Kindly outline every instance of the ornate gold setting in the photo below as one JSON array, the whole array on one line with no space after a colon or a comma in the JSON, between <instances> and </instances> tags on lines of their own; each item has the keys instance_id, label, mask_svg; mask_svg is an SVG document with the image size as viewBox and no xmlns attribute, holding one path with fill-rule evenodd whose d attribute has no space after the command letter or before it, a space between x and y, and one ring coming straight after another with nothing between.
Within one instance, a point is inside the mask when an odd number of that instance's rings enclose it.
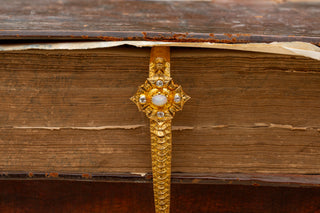
<instances>
[{"instance_id":1,"label":"ornate gold setting","mask_svg":"<svg viewBox=\"0 0 320 213\"><path fill-rule=\"evenodd\" d=\"M153 184L155 207L156 213L168 213L170 210L170 193L171 171L171 156L172 144L171 121L176 112L182 110L184 103L191 98L184 93L181 87L173 82L170 76L170 63L162 57L157 57L150 63L149 70L149 78L139 87L137 92L131 99L138 107L139 110L145 112L150 121L151 145L153 179Z\"/></svg>"},{"instance_id":2,"label":"ornate gold setting","mask_svg":"<svg viewBox=\"0 0 320 213\"><path fill-rule=\"evenodd\" d=\"M157 121L164 121L170 119L172 119L176 111L182 110L184 104L190 97L185 94L182 89L179 85L175 84L171 78L164 75L156 75L147 79L145 83L140 86L137 92L131 99L138 107L139 110L145 112L148 118ZM168 101L164 105L160 106L155 105L152 101L152 98L156 95L162 95L166 97ZM157 86L156 81L162 81L163 86ZM158 112L163 112L165 116L157 116ZM175 97L180 97L180 101L175 101ZM144 96L145 98L145 102L140 101Z\"/></svg>"}]
</instances>

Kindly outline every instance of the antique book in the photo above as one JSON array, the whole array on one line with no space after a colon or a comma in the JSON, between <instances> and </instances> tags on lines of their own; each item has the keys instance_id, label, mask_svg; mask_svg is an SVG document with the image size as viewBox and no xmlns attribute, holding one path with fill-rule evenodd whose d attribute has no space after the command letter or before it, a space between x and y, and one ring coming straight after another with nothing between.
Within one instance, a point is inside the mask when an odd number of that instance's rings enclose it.
<instances>
[{"instance_id":1,"label":"antique book","mask_svg":"<svg viewBox=\"0 0 320 213\"><path fill-rule=\"evenodd\" d=\"M77 1L73 0L57 1L26 1L13 0L2 5L0 19L0 94L1 98L0 129L0 212L154 212L152 162L149 125L149 118L138 110L130 99L148 78L152 46L166 47L170 54L170 73L173 80L183 87L183 91L191 97L180 112L176 112L172 121L171 212L319 212L320 187L320 30L320 3L316 1L181 1Z\"/></svg>"}]
</instances>

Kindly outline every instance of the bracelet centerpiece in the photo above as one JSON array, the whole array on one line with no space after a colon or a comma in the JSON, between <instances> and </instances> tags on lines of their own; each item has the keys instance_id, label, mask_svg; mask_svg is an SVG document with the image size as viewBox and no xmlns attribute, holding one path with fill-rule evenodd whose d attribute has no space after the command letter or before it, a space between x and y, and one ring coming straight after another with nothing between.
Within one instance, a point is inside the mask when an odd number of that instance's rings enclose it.
<instances>
[{"instance_id":1,"label":"bracelet centerpiece","mask_svg":"<svg viewBox=\"0 0 320 213\"><path fill-rule=\"evenodd\" d=\"M181 86L174 83L170 75L170 64L162 58L159 57L155 59L155 62L150 64L150 74L148 79L139 87L137 92L131 99L137 106L139 110L145 112L148 118L157 121L172 119L176 111L182 110L184 103L191 98L184 93Z\"/></svg>"}]
</instances>

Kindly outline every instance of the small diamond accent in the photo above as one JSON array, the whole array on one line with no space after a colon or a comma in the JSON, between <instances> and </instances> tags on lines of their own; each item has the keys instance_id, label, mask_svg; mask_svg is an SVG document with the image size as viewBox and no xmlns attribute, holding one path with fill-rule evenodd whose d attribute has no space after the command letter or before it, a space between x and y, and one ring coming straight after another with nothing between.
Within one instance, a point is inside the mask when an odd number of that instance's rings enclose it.
<instances>
[{"instance_id":1,"label":"small diamond accent","mask_svg":"<svg viewBox=\"0 0 320 213\"><path fill-rule=\"evenodd\" d=\"M156 82L156 86L161 87L164 85L163 81L161 80L157 80Z\"/></svg>"},{"instance_id":2,"label":"small diamond accent","mask_svg":"<svg viewBox=\"0 0 320 213\"><path fill-rule=\"evenodd\" d=\"M158 111L157 114L158 117L160 118L164 117L164 112L160 111Z\"/></svg>"},{"instance_id":3,"label":"small diamond accent","mask_svg":"<svg viewBox=\"0 0 320 213\"><path fill-rule=\"evenodd\" d=\"M177 103L179 103L181 100L181 96L179 94L175 94L174 98L174 102Z\"/></svg>"},{"instance_id":4,"label":"small diamond accent","mask_svg":"<svg viewBox=\"0 0 320 213\"><path fill-rule=\"evenodd\" d=\"M141 95L139 98L139 102L142 104L145 104L146 102L146 96L145 95Z\"/></svg>"}]
</instances>

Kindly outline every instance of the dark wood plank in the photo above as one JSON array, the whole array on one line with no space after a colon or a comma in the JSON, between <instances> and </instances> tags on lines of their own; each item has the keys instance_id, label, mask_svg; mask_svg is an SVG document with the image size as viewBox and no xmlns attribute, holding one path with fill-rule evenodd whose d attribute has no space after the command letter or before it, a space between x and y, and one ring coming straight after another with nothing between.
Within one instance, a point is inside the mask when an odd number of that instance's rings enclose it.
<instances>
[{"instance_id":1,"label":"dark wood plank","mask_svg":"<svg viewBox=\"0 0 320 213\"><path fill-rule=\"evenodd\" d=\"M103 182L77 181L35 180L0 180L0 211L8 213L18 213L22 212L26 213L59 212L90 212L95 213L102 212L123 213L127 212L136 213L154 212L153 208L152 187L152 183L125 183ZM171 212L176 213L195 212L199 213L214 212L226 212L230 213L249 212L282 212L298 213L307 212L319 212L320 188L300 188L257 186L226 185L186 184L172 184L172 189Z\"/></svg>"},{"instance_id":2,"label":"dark wood plank","mask_svg":"<svg viewBox=\"0 0 320 213\"><path fill-rule=\"evenodd\" d=\"M6 52L0 53L1 72L0 85L0 171L60 172L130 172L147 173L151 171L150 148L148 120L143 113L138 112L135 106L129 99L136 91L138 85L142 84L148 75L149 48L141 48L120 47L106 49L82 51L41 51L37 50ZM171 56L172 76L192 98L185 106L183 111L176 114L173 124L173 172L202 173L231 172L243 172L319 174L320 135L319 112L320 98L320 62L302 57L235 51L177 48L173 48Z\"/></svg>"},{"instance_id":3,"label":"dark wood plank","mask_svg":"<svg viewBox=\"0 0 320 213\"><path fill-rule=\"evenodd\" d=\"M243 1L234 0L222 1L186 1L182 2L170 1L111 1L106 0L90 2L82 0L76 0L56 1L52 0L44 1L39 0L29 1L11 0L4 3L0 9L0 39L80 39L109 40L151 40L174 41L204 41L230 43L265 42L280 41L305 41L320 45L320 39L319 24L320 4L316 2L307 3L266 0L258 1L247 0Z\"/></svg>"}]
</instances>

